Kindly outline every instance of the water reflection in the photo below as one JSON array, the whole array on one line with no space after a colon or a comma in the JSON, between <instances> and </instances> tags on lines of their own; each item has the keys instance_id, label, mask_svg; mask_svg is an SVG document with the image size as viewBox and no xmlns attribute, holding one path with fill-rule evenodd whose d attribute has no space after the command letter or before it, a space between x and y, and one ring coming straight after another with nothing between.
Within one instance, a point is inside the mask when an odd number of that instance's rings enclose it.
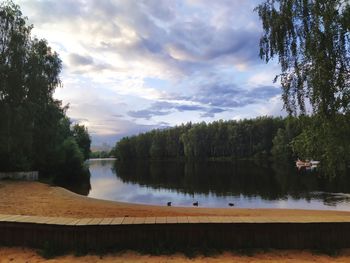
<instances>
[{"instance_id":1,"label":"water reflection","mask_svg":"<svg viewBox=\"0 0 350 263\"><path fill-rule=\"evenodd\" d=\"M91 175L90 170L86 168L79 175L75 175L72 179L68 181L62 180L56 180L55 183L57 185L65 188L71 191L81 195L88 196L90 192L91 188L90 179Z\"/></svg>"},{"instance_id":2,"label":"water reflection","mask_svg":"<svg viewBox=\"0 0 350 263\"><path fill-rule=\"evenodd\" d=\"M350 195L344 194L350 192L350 181L348 177L344 176L331 181L325 179L318 175L317 171L299 172L294 167L283 164L257 163L245 161L235 162L189 162L169 161L147 162L115 162L111 160L90 160L91 184L92 188L88 195L97 198L137 203L165 205L168 200L179 206L191 206L193 201L199 201L200 206L211 207L227 207L229 202L234 202L236 207L253 207L319 209L331 209L348 210L350 206Z\"/></svg>"}]
</instances>

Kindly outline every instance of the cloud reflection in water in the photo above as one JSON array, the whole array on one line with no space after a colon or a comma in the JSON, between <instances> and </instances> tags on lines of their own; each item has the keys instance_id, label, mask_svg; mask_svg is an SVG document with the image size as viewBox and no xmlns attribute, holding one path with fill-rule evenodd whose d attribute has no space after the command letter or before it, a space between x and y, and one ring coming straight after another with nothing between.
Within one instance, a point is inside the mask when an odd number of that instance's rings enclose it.
<instances>
[{"instance_id":1,"label":"cloud reflection in water","mask_svg":"<svg viewBox=\"0 0 350 263\"><path fill-rule=\"evenodd\" d=\"M228 207L228 203L234 203L237 208L277 208L331 210L350 210L350 200L349 195L322 192L318 189L311 189L317 186L311 184L310 189L296 193L296 189L301 189L300 184L305 184L304 179L309 182L312 175L305 175L301 177L292 170L290 174L274 174L273 170L258 169L250 164L251 170L244 166L233 169L228 168L233 164L215 163L215 171L211 171L211 164L203 163L197 165L204 166L203 170L208 171L208 175L199 169L190 169L186 163L175 163L177 169L172 169L172 164L159 163L155 164L148 162L142 165L135 163L123 165L119 164L115 165L113 160L106 161L94 160L89 162L91 175L91 190L88 197L101 199L142 204L165 205L169 201L175 206L192 206L193 201L198 201L200 207ZM286 189L280 182L285 182L290 189ZM193 171L200 171L200 176ZM281 176L286 176L282 181ZM173 174L167 173L173 170Z\"/></svg>"}]
</instances>

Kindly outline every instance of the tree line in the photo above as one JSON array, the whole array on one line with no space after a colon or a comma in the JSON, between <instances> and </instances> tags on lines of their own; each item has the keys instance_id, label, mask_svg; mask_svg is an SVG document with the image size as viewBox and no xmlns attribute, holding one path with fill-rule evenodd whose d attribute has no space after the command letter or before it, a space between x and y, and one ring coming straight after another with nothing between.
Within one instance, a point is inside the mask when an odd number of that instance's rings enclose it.
<instances>
[{"instance_id":1,"label":"tree line","mask_svg":"<svg viewBox=\"0 0 350 263\"><path fill-rule=\"evenodd\" d=\"M346 170L350 160L348 153L350 152L350 115L337 114L337 125L331 129L323 129L323 134L320 134L320 126L325 124L316 116L306 116L294 117L290 116L285 118L277 117L260 117L253 119L222 121L215 121L211 123L189 123L171 128L154 130L134 136L125 137L116 143L114 150L116 157L121 160L144 159L173 159L177 158L196 159L239 159L272 157L276 160L291 162L298 158L320 160L325 171L330 175ZM333 131L333 135L328 133Z\"/></svg>"},{"instance_id":2,"label":"tree line","mask_svg":"<svg viewBox=\"0 0 350 263\"><path fill-rule=\"evenodd\" d=\"M204 122L195 124L191 123L184 124L171 128L154 130L134 136L122 138L119 142L116 143L115 152L116 156L122 160L133 159L158 159L181 158L181 157L193 159L214 158L228 157L235 158L249 158L255 156L269 156L273 144L272 142L278 130L285 126L283 118L264 117L260 117L255 119L235 121L215 121L208 124Z\"/></svg>"},{"instance_id":3,"label":"tree line","mask_svg":"<svg viewBox=\"0 0 350 263\"><path fill-rule=\"evenodd\" d=\"M56 88L62 84L59 77L62 67L62 63L57 53L52 50L45 40L32 37L31 32L33 26L29 25L26 17L22 15L19 6L10 1L0 3L0 111L1 115L0 130L0 171L15 171L38 170L41 175L48 175L62 181L70 179L83 173L84 169L83 162L89 155L91 141L86 127L78 124L72 126L71 122L66 115L67 106L62 106L61 101L54 99L53 94Z\"/></svg>"}]
</instances>

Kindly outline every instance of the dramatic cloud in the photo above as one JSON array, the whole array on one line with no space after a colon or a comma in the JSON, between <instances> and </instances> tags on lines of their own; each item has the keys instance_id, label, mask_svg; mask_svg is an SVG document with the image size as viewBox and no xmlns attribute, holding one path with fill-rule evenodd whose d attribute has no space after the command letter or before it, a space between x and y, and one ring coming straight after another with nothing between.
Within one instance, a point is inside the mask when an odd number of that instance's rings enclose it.
<instances>
[{"instance_id":1,"label":"dramatic cloud","mask_svg":"<svg viewBox=\"0 0 350 263\"><path fill-rule=\"evenodd\" d=\"M93 58L89 56L83 56L76 54L70 54L69 57L69 63L73 66L89 65L93 64Z\"/></svg>"},{"instance_id":2,"label":"dramatic cloud","mask_svg":"<svg viewBox=\"0 0 350 263\"><path fill-rule=\"evenodd\" d=\"M196 95L188 98L189 100L212 106L218 107L222 107L235 108L266 101L279 94L280 94L280 90L278 88L271 86L267 86L257 87L253 89L249 90L239 88L234 85L212 85L206 86Z\"/></svg>"},{"instance_id":3,"label":"dramatic cloud","mask_svg":"<svg viewBox=\"0 0 350 263\"><path fill-rule=\"evenodd\" d=\"M201 117L215 117L215 114L220 113L237 108L255 104L267 102L280 94L280 90L273 86L262 86L254 88L250 90L243 89L236 87L233 85L209 85L202 87L194 96L188 96L174 95L166 101L162 101L154 103L146 109L135 111L129 111L128 115L135 118L143 118L148 120L154 116L159 116L168 115L170 112L175 111L181 112L190 111L202 112ZM170 101L181 101L183 104L168 102Z\"/></svg>"},{"instance_id":4,"label":"dramatic cloud","mask_svg":"<svg viewBox=\"0 0 350 263\"><path fill-rule=\"evenodd\" d=\"M261 0L176 0L172 1L152 0L108 0L104 1L84 0L17 0L23 12L34 25L33 33L38 37L47 39L50 45L60 54L64 66L62 76L64 87L56 92L55 96L66 104L70 103L69 116L75 120L85 124L93 135L93 144L119 139L122 136L148 130L152 128L174 125L189 121L212 121L216 119L236 119L244 117L256 117L259 113L281 115L280 89L271 81L278 72L276 65L265 65L259 58L259 39L262 32L257 15L253 10Z\"/></svg>"}]
</instances>

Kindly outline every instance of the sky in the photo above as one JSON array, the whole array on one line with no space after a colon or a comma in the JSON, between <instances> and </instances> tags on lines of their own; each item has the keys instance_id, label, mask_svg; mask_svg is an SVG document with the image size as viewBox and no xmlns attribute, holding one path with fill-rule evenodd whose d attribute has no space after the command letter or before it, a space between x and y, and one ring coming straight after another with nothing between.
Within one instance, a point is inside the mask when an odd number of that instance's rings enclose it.
<instances>
[{"instance_id":1,"label":"sky","mask_svg":"<svg viewBox=\"0 0 350 263\"><path fill-rule=\"evenodd\" d=\"M225 120L251 118L263 115L276 116L284 116L280 86L272 81L280 70L278 64L274 62L267 64L259 58L259 40L262 34L262 27L257 14L253 10L262 0L85 0L17 0L23 13L34 26L32 34L39 38L45 38L54 51L58 53L63 63L63 69L61 74L62 86L56 90L54 97L69 105L68 115L73 121L87 126L94 146L104 143L112 145L122 137L147 131L151 129L173 126L188 122L209 122L221 119Z\"/></svg>"}]
</instances>

